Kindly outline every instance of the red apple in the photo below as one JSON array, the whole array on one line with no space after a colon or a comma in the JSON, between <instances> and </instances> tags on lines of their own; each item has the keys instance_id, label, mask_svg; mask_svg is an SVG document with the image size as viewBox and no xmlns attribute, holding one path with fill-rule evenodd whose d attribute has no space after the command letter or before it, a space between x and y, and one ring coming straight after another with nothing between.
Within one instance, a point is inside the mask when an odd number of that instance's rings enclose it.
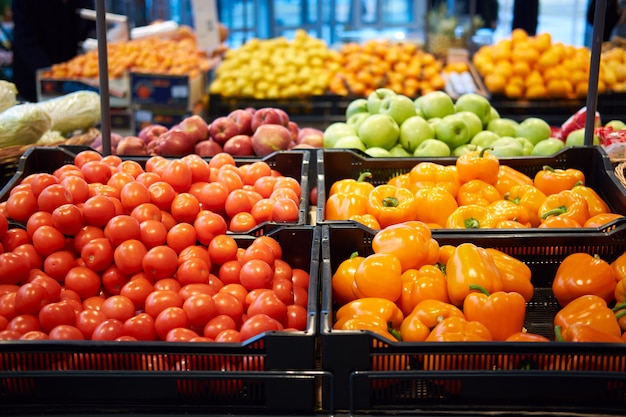
<instances>
[{"instance_id":1,"label":"red apple","mask_svg":"<svg viewBox=\"0 0 626 417\"><path fill-rule=\"evenodd\" d=\"M211 157L223 151L222 146L213 139L208 139L203 141L198 142L195 146L194 153L202 157Z\"/></svg>"},{"instance_id":2,"label":"red apple","mask_svg":"<svg viewBox=\"0 0 626 417\"><path fill-rule=\"evenodd\" d=\"M259 126L267 124L274 124L278 125L287 126L288 121L288 117L285 117L286 113L280 109L269 107L257 109L252 118L251 125L253 132L256 131Z\"/></svg>"},{"instance_id":3,"label":"red apple","mask_svg":"<svg viewBox=\"0 0 626 417\"><path fill-rule=\"evenodd\" d=\"M124 138L120 133L111 132L110 135L110 148L109 153L114 155L116 154L116 150L118 143ZM99 152L103 152L103 143L102 136L100 133L94 140L90 146Z\"/></svg>"},{"instance_id":4,"label":"red apple","mask_svg":"<svg viewBox=\"0 0 626 417\"><path fill-rule=\"evenodd\" d=\"M158 143L156 147L156 151L159 155L170 156L184 156L194 152L194 149L197 141L185 131L177 127L173 127L163 134L157 139Z\"/></svg>"},{"instance_id":5,"label":"red apple","mask_svg":"<svg viewBox=\"0 0 626 417\"><path fill-rule=\"evenodd\" d=\"M207 139L209 135L209 126L205 120L201 116L197 115L186 116L177 126L178 127L186 132L187 132L190 137L197 142L203 140Z\"/></svg>"},{"instance_id":6,"label":"red apple","mask_svg":"<svg viewBox=\"0 0 626 417\"><path fill-rule=\"evenodd\" d=\"M147 155L147 148L144 140L136 136L128 136L121 139L117 145L115 154L120 155Z\"/></svg>"},{"instance_id":7,"label":"red apple","mask_svg":"<svg viewBox=\"0 0 626 417\"><path fill-rule=\"evenodd\" d=\"M263 124L258 127L252 137L252 145L254 152L257 156L265 156L273 152L283 150L287 150L291 141L291 134L288 128L282 125L276 124Z\"/></svg>"},{"instance_id":8,"label":"red apple","mask_svg":"<svg viewBox=\"0 0 626 417\"><path fill-rule=\"evenodd\" d=\"M151 124L146 126L140 130L137 136L144 140L146 145L155 140L162 134L168 131L168 128L162 125L158 124Z\"/></svg>"},{"instance_id":9,"label":"red apple","mask_svg":"<svg viewBox=\"0 0 626 417\"><path fill-rule=\"evenodd\" d=\"M235 109L229 113L227 117L234 120L239 129L239 134L248 135L253 134L251 125L252 117L252 113L249 112L243 109Z\"/></svg>"},{"instance_id":10,"label":"red apple","mask_svg":"<svg viewBox=\"0 0 626 417\"><path fill-rule=\"evenodd\" d=\"M291 139L293 142L297 142L297 140L300 129L297 123L293 122L294 121L290 121L287 123L287 127L289 130L291 135Z\"/></svg>"},{"instance_id":11,"label":"red apple","mask_svg":"<svg viewBox=\"0 0 626 417\"><path fill-rule=\"evenodd\" d=\"M305 127L300 129L298 136L296 140L297 144L306 144L319 148L323 147L323 132L322 130L310 127Z\"/></svg>"},{"instance_id":12,"label":"red apple","mask_svg":"<svg viewBox=\"0 0 626 417\"><path fill-rule=\"evenodd\" d=\"M229 139L235 135L239 134L239 127L235 119L230 118L227 116L222 116L217 118L212 121L209 127L210 131L210 138L222 145Z\"/></svg>"},{"instance_id":13,"label":"red apple","mask_svg":"<svg viewBox=\"0 0 626 417\"><path fill-rule=\"evenodd\" d=\"M252 138L248 135L236 135L224 143L223 147L223 151L232 155L245 156L254 156L254 151L252 145Z\"/></svg>"}]
</instances>

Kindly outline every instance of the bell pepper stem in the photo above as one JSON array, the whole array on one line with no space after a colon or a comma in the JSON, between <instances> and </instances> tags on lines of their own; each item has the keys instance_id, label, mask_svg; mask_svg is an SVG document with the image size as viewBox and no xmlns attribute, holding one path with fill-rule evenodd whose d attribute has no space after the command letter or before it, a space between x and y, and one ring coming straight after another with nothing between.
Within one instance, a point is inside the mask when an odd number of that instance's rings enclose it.
<instances>
[{"instance_id":1,"label":"bell pepper stem","mask_svg":"<svg viewBox=\"0 0 626 417\"><path fill-rule=\"evenodd\" d=\"M473 291L474 290L478 291L487 296L490 296L490 292L484 287L480 285L476 284L470 284L469 287L469 289Z\"/></svg>"},{"instance_id":2,"label":"bell pepper stem","mask_svg":"<svg viewBox=\"0 0 626 417\"><path fill-rule=\"evenodd\" d=\"M550 171L553 172L556 170L554 168L548 165L545 165L541 168L544 170Z\"/></svg>"},{"instance_id":3,"label":"bell pepper stem","mask_svg":"<svg viewBox=\"0 0 626 417\"><path fill-rule=\"evenodd\" d=\"M464 224L466 229L476 229L480 228L480 222L476 219L472 217L465 219Z\"/></svg>"},{"instance_id":4,"label":"bell pepper stem","mask_svg":"<svg viewBox=\"0 0 626 417\"><path fill-rule=\"evenodd\" d=\"M579 180L579 181L576 182L572 187L572 189L578 186L583 186L584 184L584 182Z\"/></svg>"},{"instance_id":5,"label":"bell pepper stem","mask_svg":"<svg viewBox=\"0 0 626 417\"><path fill-rule=\"evenodd\" d=\"M550 210L545 212L541 217L544 220L551 216L557 216L559 215L567 212L567 207L563 205Z\"/></svg>"},{"instance_id":6,"label":"bell pepper stem","mask_svg":"<svg viewBox=\"0 0 626 417\"><path fill-rule=\"evenodd\" d=\"M392 327L391 322L389 322L388 325L388 330L391 335L395 337L398 341L402 341L402 337L399 331L398 331Z\"/></svg>"},{"instance_id":7,"label":"bell pepper stem","mask_svg":"<svg viewBox=\"0 0 626 417\"><path fill-rule=\"evenodd\" d=\"M517 205L519 205L521 201L521 199L519 196L514 198L510 198L510 192L506 192L503 197L504 200L510 201Z\"/></svg>"},{"instance_id":8,"label":"bell pepper stem","mask_svg":"<svg viewBox=\"0 0 626 417\"><path fill-rule=\"evenodd\" d=\"M372 178L372 175L370 171L362 171L357 179L357 182L364 182L366 178Z\"/></svg>"},{"instance_id":9,"label":"bell pepper stem","mask_svg":"<svg viewBox=\"0 0 626 417\"><path fill-rule=\"evenodd\" d=\"M622 310L615 314L615 318L618 320L621 319L621 318L626 316L626 310Z\"/></svg>"},{"instance_id":10,"label":"bell pepper stem","mask_svg":"<svg viewBox=\"0 0 626 417\"><path fill-rule=\"evenodd\" d=\"M349 259L352 259L358 256L359 256L359 255L358 251L354 251L350 256Z\"/></svg>"},{"instance_id":11,"label":"bell pepper stem","mask_svg":"<svg viewBox=\"0 0 626 417\"><path fill-rule=\"evenodd\" d=\"M493 147L486 147L482 149L479 152L478 156L479 158L483 158L486 151L489 150L493 150Z\"/></svg>"},{"instance_id":12,"label":"bell pepper stem","mask_svg":"<svg viewBox=\"0 0 626 417\"><path fill-rule=\"evenodd\" d=\"M618 312L618 311L626 309L626 301L623 302L618 304L613 307L612 310L614 312Z\"/></svg>"},{"instance_id":13,"label":"bell pepper stem","mask_svg":"<svg viewBox=\"0 0 626 417\"><path fill-rule=\"evenodd\" d=\"M562 342L564 341L562 333L562 327L558 325L554 327L555 336L555 340L558 342Z\"/></svg>"},{"instance_id":14,"label":"bell pepper stem","mask_svg":"<svg viewBox=\"0 0 626 417\"><path fill-rule=\"evenodd\" d=\"M438 262L434 265L445 275L446 273L446 265L447 264Z\"/></svg>"},{"instance_id":15,"label":"bell pepper stem","mask_svg":"<svg viewBox=\"0 0 626 417\"><path fill-rule=\"evenodd\" d=\"M399 204L399 202L397 198L389 196L390 197L385 197L382 201L383 207L397 207Z\"/></svg>"}]
</instances>

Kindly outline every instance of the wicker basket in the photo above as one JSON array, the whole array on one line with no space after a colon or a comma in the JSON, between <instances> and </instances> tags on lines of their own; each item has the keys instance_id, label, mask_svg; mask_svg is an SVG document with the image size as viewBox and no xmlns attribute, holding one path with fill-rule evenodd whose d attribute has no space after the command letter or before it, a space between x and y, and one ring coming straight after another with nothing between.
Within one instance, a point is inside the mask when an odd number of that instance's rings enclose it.
<instances>
[{"instance_id":1,"label":"wicker basket","mask_svg":"<svg viewBox=\"0 0 626 417\"><path fill-rule=\"evenodd\" d=\"M30 144L32 145L18 145L0 148L0 187L15 173L20 158L30 147L37 146L48 146L53 147L59 145L91 145L100 134L100 131L96 128L92 127L85 132L71 137L65 140L44 145Z\"/></svg>"}]
</instances>

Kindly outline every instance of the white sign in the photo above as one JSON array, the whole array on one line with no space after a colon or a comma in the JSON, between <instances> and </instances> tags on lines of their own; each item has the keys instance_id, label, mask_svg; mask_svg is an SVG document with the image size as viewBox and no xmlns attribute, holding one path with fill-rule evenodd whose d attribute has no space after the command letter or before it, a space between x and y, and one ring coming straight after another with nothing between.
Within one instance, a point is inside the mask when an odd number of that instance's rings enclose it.
<instances>
[{"instance_id":1,"label":"white sign","mask_svg":"<svg viewBox=\"0 0 626 417\"><path fill-rule=\"evenodd\" d=\"M209 52L211 52L219 46L219 33L217 9L215 0L191 0L194 23L194 25L199 49Z\"/></svg>"}]
</instances>

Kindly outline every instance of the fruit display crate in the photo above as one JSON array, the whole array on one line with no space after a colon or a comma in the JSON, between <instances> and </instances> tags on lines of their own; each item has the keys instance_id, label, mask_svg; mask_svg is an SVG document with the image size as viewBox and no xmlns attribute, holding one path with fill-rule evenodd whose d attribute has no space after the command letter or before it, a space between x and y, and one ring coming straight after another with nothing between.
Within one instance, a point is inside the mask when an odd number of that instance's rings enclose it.
<instances>
[{"instance_id":1,"label":"fruit display crate","mask_svg":"<svg viewBox=\"0 0 626 417\"><path fill-rule=\"evenodd\" d=\"M371 243L375 233L363 227L345 224L322 226L321 306L320 327L322 369L333 374L334 386L324 388L324 395L333 394L336 409L355 414L367 412L404 413L433 411L466 412L471 410L485 412L589 412L601 414L623 414L626 401L626 346L618 344L556 342L390 342L369 331L332 331L334 309L339 307L333 303L331 280L340 263L356 251L363 257L372 253ZM528 303L525 325L529 332L539 333L553 340L553 319L559 307L551 289L551 283L560 262L570 253L583 252L599 255L610 262L626 250L625 231L608 235L600 232L585 235L563 232L551 236L486 233L467 235L432 235L441 245L471 242L481 247L494 247L523 261L531 268L535 294Z\"/></svg>"},{"instance_id":2,"label":"fruit display crate","mask_svg":"<svg viewBox=\"0 0 626 417\"><path fill-rule=\"evenodd\" d=\"M356 179L361 172L368 171L373 175L367 180L375 185L384 184L395 175L407 173L417 164L424 161L435 162L444 165L456 164L456 157L445 157L428 159L411 157L403 158L378 158L370 157L357 150L335 149L324 149L317 152L317 182L318 202L316 210L316 224L325 224L342 223L342 221L329 221L324 218L325 203L332 184L336 181L349 178ZM586 146L584 147L566 147L552 156L538 157L520 157L500 158L500 164L509 166L527 175L531 178L546 165L556 169L575 168L581 170L585 175L585 184L595 190L607 203L613 212L626 215L626 189L615 175L613 165L603 148L596 146ZM617 219L604 226L601 230L608 231L617 228L626 230L626 219ZM553 229L527 228L529 229L516 229L516 233L523 235L541 232L550 235ZM475 233L475 229L471 230L461 230L437 229L439 233ZM590 229L577 229L582 236Z\"/></svg>"},{"instance_id":3,"label":"fruit display crate","mask_svg":"<svg viewBox=\"0 0 626 417\"><path fill-rule=\"evenodd\" d=\"M234 157L235 164L239 166L257 161L264 161L272 168L284 176L296 179L300 184L302 191L299 204L298 220L293 222L263 222L247 233L259 232L265 229L287 225L302 225L309 224L309 188L313 186L309 182L311 152L306 150L293 151L278 151L261 158L245 157ZM24 153L18 162L17 170L0 191L0 201L5 201L8 197L12 188L21 182L27 176L34 173L52 173L58 168L67 164L72 164L77 153L92 148L85 146L60 146L56 147L31 147ZM121 160L132 160L138 162L143 168L150 156L123 156ZM211 158L205 158L208 162Z\"/></svg>"},{"instance_id":4,"label":"fruit display crate","mask_svg":"<svg viewBox=\"0 0 626 417\"><path fill-rule=\"evenodd\" d=\"M243 343L131 342L61 341L7 341L0 343L0 414L41 414L95 412L120 412L185 413L189 412L262 414L267 413L313 413L320 405L319 387L330 375L319 370L317 365L318 305L320 250L320 228L312 226L287 226L267 232L283 247L283 258L294 268L301 268L310 273L307 323L304 331L264 333ZM254 241L254 236L239 235L234 238L240 247L245 248Z\"/></svg>"}]
</instances>

